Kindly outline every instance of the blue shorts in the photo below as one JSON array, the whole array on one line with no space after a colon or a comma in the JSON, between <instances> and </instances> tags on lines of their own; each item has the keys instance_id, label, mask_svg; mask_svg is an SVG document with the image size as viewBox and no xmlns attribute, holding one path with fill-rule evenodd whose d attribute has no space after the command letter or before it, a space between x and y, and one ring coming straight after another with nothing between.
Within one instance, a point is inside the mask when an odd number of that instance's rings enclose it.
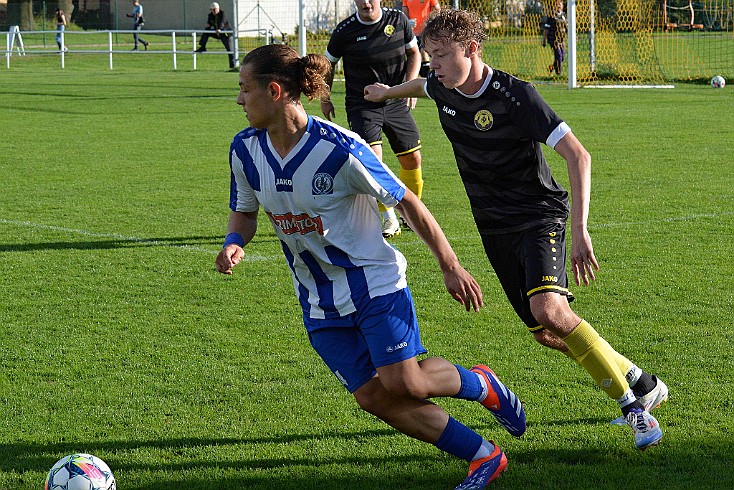
<instances>
[{"instance_id":1,"label":"blue shorts","mask_svg":"<svg viewBox=\"0 0 734 490\"><path fill-rule=\"evenodd\" d=\"M371 299L358 311L345 317L352 325L347 327L335 326L318 327L320 320L305 319L310 343L329 368L351 394L377 374L376 368L400 362L427 352L421 343L420 334L412 297L408 288L396 292Z\"/></svg>"}]
</instances>

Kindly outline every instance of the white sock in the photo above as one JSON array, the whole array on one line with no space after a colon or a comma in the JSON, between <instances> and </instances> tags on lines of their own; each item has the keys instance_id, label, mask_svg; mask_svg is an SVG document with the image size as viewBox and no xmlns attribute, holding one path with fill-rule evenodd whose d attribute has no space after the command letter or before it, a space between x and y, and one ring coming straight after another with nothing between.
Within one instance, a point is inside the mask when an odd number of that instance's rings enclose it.
<instances>
[{"instance_id":1,"label":"white sock","mask_svg":"<svg viewBox=\"0 0 734 490\"><path fill-rule=\"evenodd\" d=\"M625 376L629 386L632 387L637 383L642 374L642 370L633 363L630 369Z\"/></svg>"},{"instance_id":2,"label":"white sock","mask_svg":"<svg viewBox=\"0 0 734 490\"><path fill-rule=\"evenodd\" d=\"M396 219L397 219L396 212L395 214L394 208L388 208L387 210L382 212L381 215L383 219L383 221L389 219L389 218Z\"/></svg>"},{"instance_id":3,"label":"white sock","mask_svg":"<svg viewBox=\"0 0 734 490\"><path fill-rule=\"evenodd\" d=\"M490 456L494 450L495 446L487 440L483 440L482 444L474 456L471 461L475 461L482 458Z\"/></svg>"},{"instance_id":4,"label":"white sock","mask_svg":"<svg viewBox=\"0 0 734 490\"><path fill-rule=\"evenodd\" d=\"M620 408L623 408L630 404L635 402L637 399L633 393L631 389L628 389L622 397L618 399L617 400L618 403Z\"/></svg>"}]
</instances>

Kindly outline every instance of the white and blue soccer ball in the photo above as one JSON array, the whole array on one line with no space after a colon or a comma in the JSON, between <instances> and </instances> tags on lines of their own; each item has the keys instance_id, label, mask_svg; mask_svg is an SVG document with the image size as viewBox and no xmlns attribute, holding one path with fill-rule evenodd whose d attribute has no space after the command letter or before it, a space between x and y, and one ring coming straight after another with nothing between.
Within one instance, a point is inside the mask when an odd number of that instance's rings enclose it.
<instances>
[{"instance_id":1,"label":"white and blue soccer ball","mask_svg":"<svg viewBox=\"0 0 734 490\"><path fill-rule=\"evenodd\" d=\"M66 456L62 458L52 467L47 476L44 490L116 490L116 484L115 479L109 467L104 461L97 457L89 454L80 453Z\"/></svg>"},{"instance_id":2,"label":"white and blue soccer ball","mask_svg":"<svg viewBox=\"0 0 734 490\"><path fill-rule=\"evenodd\" d=\"M726 81L723 76L717 75L712 78L710 83L713 88L724 88L726 84Z\"/></svg>"}]
</instances>

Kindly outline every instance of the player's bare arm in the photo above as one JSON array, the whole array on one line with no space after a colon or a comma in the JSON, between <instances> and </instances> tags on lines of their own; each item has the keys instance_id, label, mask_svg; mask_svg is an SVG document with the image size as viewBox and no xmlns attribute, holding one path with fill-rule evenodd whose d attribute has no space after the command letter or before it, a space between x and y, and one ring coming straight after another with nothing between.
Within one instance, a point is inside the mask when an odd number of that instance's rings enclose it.
<instances>
[{"instance_id":1,"label":"player's bare arm","mask_svg":"<svg viewBox=\"0 0 734 490\"><path fill-rule=\"evenodd\" d=\"M421 55L418 46L413 46L415 47L406 50L407 59L406 64L406 81L410 81L418 78L421 61ZM416 97L408 97L406 100L406 104L411 110L415 108L417 99Z\"/></svg>"},{"instance_id":2,"label":"player's bare arm","mask_svg":"<svg viewBox=\"0 0 734 490\"><path fill-rule=\"evenodd\" d=\"M377 83L366 86L364 90L364 98L369 101L376 102L381 102L388 99L413 98L428 97L424 89L426 79L422 78L416 78L402 84L391 87L381 83Z\"/></svg>"},{"instance_id":3,"label":"player's bare arm","mask_svg":"<svg viewBox=\"0 0 734 490\"><path fill-rule=\"evenodd\" d=\"M321 99L320 103L322 112L325 118L330 121L335 117L335 108L332 101L330 97L327 99ZM331 70L327 77L326 81L330 89L333 84L333 80L336 67L336 63L331 62Z\"/></svg>"},{"instance_id":4,"label":"player's bare arm","mask_svg":"<svg viewBox=\"0 0 734 490\"><path fill-rule=\"evenodd\" d=\"M599 266L594 254L590 236L587 227L589 208L591 184L591 156L571 131L556 144L555 149L567 162L571 192L571 218L572 232L571 263L576 284L589 285L590 280L596 280L594 270L599 270Z\"/></svg>"},{"instance_id":5,"label":"player's bare arm","mask_svg":"<svg viewBox=\"0 0 734 490\"><path fill-rule=\"evenodd\" d=\"M472 276L463 268L438 223L422 201L410 190L406 189L405 195L396 208L405 219L411 228L427 245L439 263L447 290L455 300L464 305L467 311L471 310L478 311L483 305L483 296L480 286Z\"/></svg>"},{"instance_id":6,"label":"player's bare arm","mask_svg":"<svg viewBox=\"0 0 734 490\"><path fill-rule=\"evenodd\" d=\"M216 258L215 263L217 271L231 276L233 267L241 261L244 256L244 251L242 247L251 241L255 234L257 229L257 211L253 212L242 212L234 211L230 213L227 236L234 233L239 234L243 242L242 246L236 243L227 243L219 253Z\"/></svg>"}]
</instances>

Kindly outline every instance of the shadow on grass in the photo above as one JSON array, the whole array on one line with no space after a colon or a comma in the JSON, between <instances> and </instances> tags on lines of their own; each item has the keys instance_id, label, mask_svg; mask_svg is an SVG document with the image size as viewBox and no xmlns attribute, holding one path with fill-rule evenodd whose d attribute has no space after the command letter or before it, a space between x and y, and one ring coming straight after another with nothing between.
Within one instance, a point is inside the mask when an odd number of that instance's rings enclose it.
<instances>
[{"instance_id":1,"label":"shadow on grass","mask_svg":"<svg viewBox=\"0 0 734 490\"><path fill-rule=\"evenodd\" d=\"M465 462L440 454L388 455L381 457L358 457L345 453L320 452L318 457L304 456L293 457L295 443L319 445L330 439L358 441L394 436L397 432L387 429L354 432L306 433L268 437L238 438L188 438L135 441L64 442L51 444L21 443L0 445L0 472L45 472L63 455L78 452L88 452L102 456L118 475L118 487L130 490L203 489L314 489L321 490L450 489L464 478ZM558 449L523 449L522 440L515 442L508 456L510 463L507 473L493 484L492 488L518 488L613 489L644 484L645 489L681 488L734 489L733 459L734 439L731 434L723 434L719 440L664 440L662 444L643 453L628 447L612 447L594 446ZM205 461L200 456L221 446L251 446L261 444L278 444L284 447L283 457L217 461ZM181 456L176 462L129 462L129 453L147 449L193 455L187 459ZM127 479L152 478L156 482L135 484Z\"/></svg>"}]
</instances>

